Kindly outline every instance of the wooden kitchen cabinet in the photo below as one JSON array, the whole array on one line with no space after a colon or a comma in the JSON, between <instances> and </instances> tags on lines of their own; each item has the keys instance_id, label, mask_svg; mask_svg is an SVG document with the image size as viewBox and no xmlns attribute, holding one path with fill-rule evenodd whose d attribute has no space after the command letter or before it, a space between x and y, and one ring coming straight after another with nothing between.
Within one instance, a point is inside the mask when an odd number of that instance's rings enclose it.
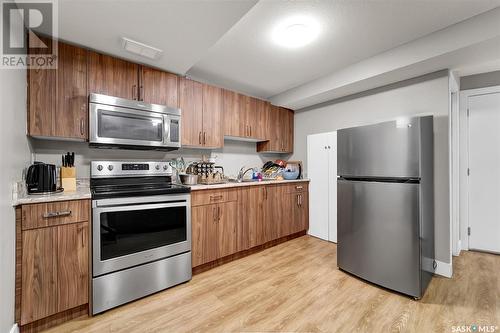
<instances>
[{"instance_id":1,"label":"wooden kitchen cabinet","mask_svg":"<svg viewBox=\"0 0 500 333\"><path fill-rule=\"evenodd\" d=\"M23 232L22 239L22 272L21 317L20 325L23 325L46 317L57 313L58 309L57 298L58 294L57 289L58 272L57 267L57 228L43 228Z\"/></svg>"},{"instance_id":2,"label":"wooden kitchen cabinet","mask_svg":"<svg viewBox=\"0 0 500 333\"><path fill-rule=\"evenodd\" d=\"M263 184L239 187L238 189L225 189L199 190L192 192L192 266L197 267L212 262L212 265L217 265L218 260L224 258L221 262L232 260L248 250L256 249L288 236L306 231L308 227L308 182L298 182L296 183L274 184Z\"/></svg>"},{"instance_id":3,"label":"wooden kitchen cabinet","mask_svg":"<svg viewBox=\"0 0 500 333\"><path fill-rule=\"evenodd\" d=\"M195 267L238 252L238 213L237 190L214 190L212 191L197 191L192 194L192 266Z\"/></svg>"},{"instance_id":4,"label":"wooden kitchen cabinet","mask_svg":"<svg viewBox=\"0 0 500 333\"><path fill-rule=\"evenodd\" d=\"M28 69L28 135L37 137L55 137L86 140L88 136L87 131L87 113L87 51L81 48L58 41L58 58L57 69ZM39 37L46 45L53 45L52 38Z\"/></svg>"},{"instance_id":5,"label":"wooden kitchen cabinet","mask_svg":"<svg viewBox=\"0 0 500 333\"><path fill-rule=\"evenodd\" d=\"M133 100L138 100L139 96L139 65L107 55L101 54L93 51L89 51L88 62L89 93L96 93Z\"/></svg>"},{"instance_id":6,"label":"wooden kitchen cabinet","mask_svg":"<svg viewBox=\"0 0 500 333\"><path fill-rule=\"evenodd\" d=\"M223 257L233 254L237 252L237 243L238 239L237 235L238 221L237 222L238 214L238 205L236 201L232 201L223 203L217 205L218 210L217 215L218 243L219 244L218 251L218 257L222 258Z\"/></svg>"},{"instance_id":7,"label":"wooden kitchen cabinet","mask_svg":"<svg viewBox=\"0 0 500 333\"><path fill-rule=\"evenodd\" d=\"M221 148L223 145L222 120L222 89L181 77L179 85L179 107L182 113L181 132L182 137L181 142L183 146L201 148Z\"/></svg>"},{"instance_id":8,"label":"wooden kitchen cabinet","mask_svg":"<svg viewBox=\"0 0 500 333\"><path fill-rule=\"evenodd\" d=\"M139 73L139 100L143 101L147 103L164 105L176 108L178 107L178 88L179 78L177 75L152 68L145 66L141 66Z\"/></svg>"},{"instance_id":9,"label":"wooden kitchen cabinet","mask_svg":"<svg viewBox=\"0 0 500 333\"><path fill-rule=\"evenodd\" d=\"M235 137L252 139L264 141L268 139L267 136L268 107L269 103L255 98L224 89L223 99L224 97L224 135L230 137Z\"/></svg>"},{"instance_id":10,"label":"wooden kitchen cabinet","mask_svg":"<svg viewBox=\"0 0 500 333\"><path fill-rule=\"evenodd\" d=\"M16 210L16 242L16 320L21 324L21 330L25 324L35 328L38 320L42 321L42 327L50 327L51 318L57 317L53 324L70 319L72 311L81 306L88 304L89 300L89 201L85 200L24 205ZM60 210L67 209L69 203L72 210ZM82 222L82 216L87 218ZM60 215L51 214L56 212Z\"/></svg>"},{"instance_id":11,"label":"wooden kitchen cabinet","mask_svg":"<svg viewBox=\"0 0 500 333\"><path fill-rule=\"evenodd\" d=\"M218 234L216 218L217 216L217 204L207 205L192 207L192 265L193 267L216 260L218 256Z\"/></svg>"},{"instance_id":12,"label":"wooden kitchen cabinet","mask_svg":"<svg viewBox=\"0 0 500 333\"><path fill-rule=\"evenodd\" d=\"M89 297L89 226L87 222L64 225L57 228L57 238L58 244L57 248L58 288L58 313L70 309L83 304L88 303Z\"/></svg>"},{"instance_id":13,"label":"wooden kitchen cabinet","mask_svg":"<svg viewBox=\"0 0 500 333\"><path fill-rule=\"evenodd\" d=\"M186 78L180 78L179 83L179 107L182 113L181 132L181 142L183 146L202 147L203 145L202 137L203 133L203 84Z\"/></svg>"},{"instance_id":14,"label":"wooden kitchen cabinet","mask_svg":"<svg viewBox=\"0 0 500 333\"><path fill-rule=\"evenodd\" d=\"M203 84L203 146L206 148L219 148L223 147L223 141L224 141L222 125L223 106L222 101L222 89L214 86Z\"/></svg>"},{"instance_id":15,"label":"wooden kitchen cabinet","mask_svg":"<svg viewBox=\"0 0 500 333\"><path fill-rule=\"evenodd\" d=\"M242 107L239 105L242 101L239 94L233 91L223 89L223 102L224 122L223 127L224 135L234 137L240 137L244 136L244 123L245 121L243 113L241 111Z\"/></svg>"},{"instance_id":16,"label":"wooden kitchen cabinet","mask_svg":"<svg viewBox=\"0 0 500 333\"><path fill-rule=\"evenodd\" d=\"M269 140L264 142L259 142L257 145L257 152L268 152L291 153L293 152L293 142L294 138L293 134L294 128L294 116L293 111L285 108L271 105L269 112L269 121L266 130L268 134Z\"/></svg>"}]
</instances>

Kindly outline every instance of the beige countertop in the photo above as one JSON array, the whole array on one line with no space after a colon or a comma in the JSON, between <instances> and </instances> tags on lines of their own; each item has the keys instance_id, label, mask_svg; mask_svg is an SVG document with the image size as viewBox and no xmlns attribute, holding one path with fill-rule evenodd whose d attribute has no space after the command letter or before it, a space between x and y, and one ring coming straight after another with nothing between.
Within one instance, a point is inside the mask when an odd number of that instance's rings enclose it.
<instances>
[{"instance_id":1,"label":"beige countertop","mask_svg":"<svg viewBox=\"0 0 500 333\"><path fill-rule=\"evenodd\" d=\"M299 179L295 180L278 180L266 181L244 182L239 183L235 182L231 182L222 184L206 185L201 184L190 186L192 191L203 190L214 189L229 188L249 186L269 185L276 184L296 183L299 182L309 182L309 179Z\"/></svg>"},{"instance_id":2,"label":"beige countertop","mask_svg":"<svg viewBox=\"0 0 500 333\"><path fill-rule=\"evenodd\" d=\"M28 195L25 188L24 184L19 183L14 187L16 187L13 192L13 206L28 204L32 204L41 203L63 201L86 199L90 199L91 195L89 185L89 179L83 179L81 180L77 180L77 190L73 192L65 192L43 195Z\"/></svg>"}]
</instances>

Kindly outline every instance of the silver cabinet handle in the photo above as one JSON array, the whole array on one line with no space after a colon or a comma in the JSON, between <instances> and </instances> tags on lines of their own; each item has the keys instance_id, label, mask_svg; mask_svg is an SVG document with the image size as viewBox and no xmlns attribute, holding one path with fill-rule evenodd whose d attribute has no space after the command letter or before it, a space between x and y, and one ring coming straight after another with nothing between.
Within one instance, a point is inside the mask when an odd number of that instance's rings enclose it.
<instances>
[{"instance_id":1,"label":"silver cabinet handle","mask_svg":"<svg viewBox=\"0 0 500 333\"><path fill-rule=\"evenodd\" d=\"M205 146L206 142L206 132L204 132L203 135L203 143Z\"/></svg>"},{"instance_id":2,"label":"silver cabinet handle","mask_svg":"<svg viewBox=\"0 0 500 333\"><path fill-rule=\"evenodd\" d=\"M80 120L80 134L83 135L84 135L84 120L82 117Z\"/></svg>"},{"instance_id":3,"label":"silver cabinet handle","mask_svg":"<svg viewBox=\"0 0 500 333\"><path fill-rule=\"evenodd\" d=\"M303 189L303 186L296 186L297 191L298 190Z\"/></svg>"},{"instance_id":4,"label":"silver cabinet handle","mask_svg":"<svg viewBox=\"0 0 500 333\"><path fill-rule=\"evenodd\" d=\"M218 215L217 221L220 222L221 216L221 209L219 205L217 208L217 217Z\"/></svg>"},{"instance_id":5,"label":"silver cabinet handle","mask_svg":"<svg viewBox=\"0 0 500 333\"><path fill-rule=\"evenodd\" d=\"M51 212L45 213L41 216L44 218L51 218L58 217L67 216L71 215L72 211L61 211L57 212Z\"/></svg>"},{"instance_id":6,"label":"silver cabinet handle","mask_svg":"<svg viewBox=\"0 0 500 333\"><path fill-rule=\"evenodd\" d=\"M137 85L134 84L132 87L132 92L133 100L137 100L138 98L137 89Z\"/></svg>"},{"instance_id":7,"label":"silver cabinet handle","mask_svg":"<svg viewBox=\"0 0 500 333\"><path fill-rule=\"evenodd\" d=\"M199 143L201 146L202 142L202 133L200 130L199 135Z\"/></svg>"}]
</instances>

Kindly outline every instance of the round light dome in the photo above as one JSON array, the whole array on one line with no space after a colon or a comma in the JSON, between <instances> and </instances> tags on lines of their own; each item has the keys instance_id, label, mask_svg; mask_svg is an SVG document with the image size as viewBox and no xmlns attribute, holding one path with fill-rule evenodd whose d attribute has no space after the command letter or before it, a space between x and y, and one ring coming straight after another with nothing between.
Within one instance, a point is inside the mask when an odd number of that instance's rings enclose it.
<instances>
[{"instance_id":1,"label":"round light dome","mask_svg":"<svg viewBox=\"0 0 500 333\"><path fill-rule=\"evenodd\" d=\"M316 39L320 31L319 23L310 17L298 16L296 17L292 17L282 21L274 29L272 37L275 43L284 47L291 48L296 48L304 46Z\"/></svg>"}]
</instances>

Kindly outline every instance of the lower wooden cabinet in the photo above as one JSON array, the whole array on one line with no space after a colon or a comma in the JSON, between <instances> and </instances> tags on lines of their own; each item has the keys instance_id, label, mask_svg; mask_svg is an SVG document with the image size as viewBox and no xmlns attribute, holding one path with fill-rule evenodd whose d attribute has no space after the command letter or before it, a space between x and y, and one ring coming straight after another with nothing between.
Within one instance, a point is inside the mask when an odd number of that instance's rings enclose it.
<instances>
[{"instance_id":1,"label":"lower wooden cabinet","mask_svg":"<svg viewBox=\"0 0 500 333\"><path fill-rule=\"evenodd\" d=\"M192 192L192 266L196 267L239 252L244 251L287 236L307 230L308 226L308 189L306 181L292 184L264 184L256 186L247 186L236 189L204 190Z\"/></svg>"},{"instance_id":2,"label":"lower wooden cabinet","mask_svg":"<svg viewBox=\"0 0 500 333\"><path fill-rule=\"evenodd\" d=\"M62 202L55 204L41 204L25 205L17 211L20 218L16 222L17 243L16 250L16 297L20 299L16 302L16 320L23 326L88 303L89 299L89 221L79 221L81 216L89 216L89 204L87 200L69 202ZM42 206L49 207L64 206L68 204L77 209L63 212L67 215L65 219L55 217L53 221L47 221L53 218L43 212ZM81 209L88 210L82 213Z\"/></svg>"},{"instance_id":3,"label":"lower wooden cabinet","mask_svg":"<svg viewBox=\"0 0 500 333\"><path fill-rule=\"evenodd\" d=\"M193 267L213 261L217 259L238 252L237 226L238 222L238 204L236 200L236 196L231 194L234 190L222 191L218 194L211 195L209 191L203 191L192 193L192 200L193 204L192 211L192 265ZM208 204L203 200L208 197L225 198L230 201Z\"/></svg>"}]
</instances>

